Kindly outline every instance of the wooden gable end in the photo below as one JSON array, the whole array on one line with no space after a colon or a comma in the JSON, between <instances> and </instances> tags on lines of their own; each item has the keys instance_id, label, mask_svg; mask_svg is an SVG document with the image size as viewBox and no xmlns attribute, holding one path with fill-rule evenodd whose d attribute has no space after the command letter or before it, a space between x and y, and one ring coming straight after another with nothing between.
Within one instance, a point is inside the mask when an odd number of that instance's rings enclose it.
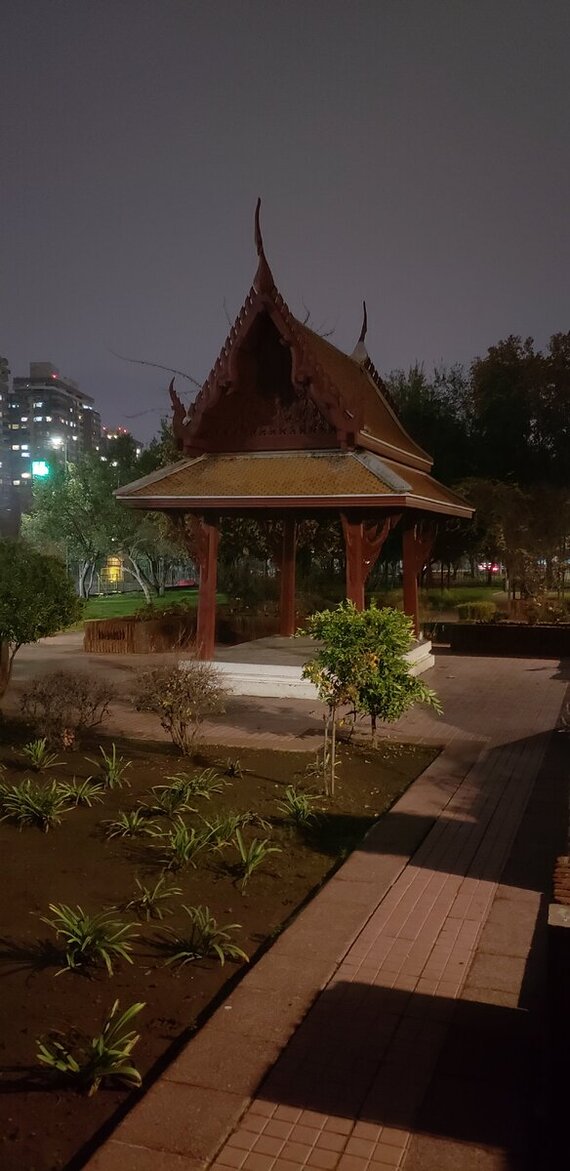
<instances>
[{"instance_id":1,"label":"wooden gable end","mask_svg":"<svg viewBox=\"0 0 570 1171\"><path fill-rule=\"evenodd\" d=\"M217 390L202 407L198 401L194 417L188 422L193 445L202 452L237 452L334 447L339 445L335 428L312 394L308 380L297 376L294 348L277 314L260 305L257 312L252 313L234 341L224 374L220 378Z\"/></svg>"}]
</instances>

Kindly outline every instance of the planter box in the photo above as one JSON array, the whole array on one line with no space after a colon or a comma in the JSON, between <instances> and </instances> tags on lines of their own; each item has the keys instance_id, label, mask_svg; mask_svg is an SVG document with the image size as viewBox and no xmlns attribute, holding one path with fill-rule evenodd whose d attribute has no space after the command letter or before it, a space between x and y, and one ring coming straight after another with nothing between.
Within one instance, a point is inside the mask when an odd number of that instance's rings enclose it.
<instances>
[{"instance_id":1,"label":"planter box","mask_svg":"<svg viewBox=\"0 0 570 1171\"><path fill-rule=\"evenodd\" d=\"M531 658L561 658L570 656L570 623L557 625L513 623L437 622L424 624L424 629L436 644L448 644L452 651L465 654L514 657L518 655Z\"/></svg>"},{"instance_id":2,"label":"planter box","mask_svg":"<svg viewBox=\"0 0 570 1171\"><path fill-rule=\"evenodd\" d=\"M232 645L277 635L279 630L279 617L274 615L225 614L223 612L218 615L216 635L216 641L225 645Z\"/></svg>"},{"instance_id":3,"label":"planter box","mask_svg":"<svg viewBox=\"0 0 570 1171\"><path fill-rule=\"evenodd\" d=\"M178 615L139 621L135 618L121 618L90 620L85 623L84 641L83 648L87 653L118 654L143 654L165 652L185 647L194 640L196 629L196 615L191 613L188 617Z\"/></svg>"}]
</instances>

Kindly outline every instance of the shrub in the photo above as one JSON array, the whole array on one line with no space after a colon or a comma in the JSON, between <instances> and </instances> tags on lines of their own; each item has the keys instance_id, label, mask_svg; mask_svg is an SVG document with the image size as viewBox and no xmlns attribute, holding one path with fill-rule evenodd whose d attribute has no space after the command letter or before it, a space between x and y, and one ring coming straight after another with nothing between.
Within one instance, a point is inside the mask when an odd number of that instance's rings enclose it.
<instances>
[{"instance_id":1,"label":"shrub","mask_svg":"<svg viewBox=\"0 0 570 1171\"><path fill-rule=\"evenodd\" d=\"M129 811L119 811L117 819L104 822L106 838L110 839L117 837L156 836L161 833L157 824L147 817L144 810L140 808Z\"/></svg>"},{"instance_id":2,"label":"shrub","mask_svg":"<svg viewBox=\"0 0 570 1171\"><path fill-rule=\"evenodd\" d=\"M151 918L162 920L165 914L172 914L171 909L163 905L173 897L182 895L182 889L168 884L166 875L162 874L153 887L145 886L137 877L135 881L138 891L126 905L125 910L133 909L141 917L145 917L148 922Z\"/></svg>"},{"instance_id":3,"label":"shrub","mask_svg":"<svg viewBox=\"0 0 570 1171\"><path fill-rule=\"evenodd\" d=\"M190 755L198 738L204 719L224 711L227 692L222 683L220 675L210 664L191 659L183 666L153 668L140 676L135 694L135 705L138 710L157 714L163 727L183 754Z\"/></svg>"},{"instance_id":4,"label":"shrub","mask_svg":"<svg viewBox=\"0 0 570 1171\"><path fill-rule=\"evenodd\" d=\"M490 601L475 601L459 604L456 608L458 616L460 620L468 620L482 622L492 622L497 612L497 608L495 603Z\"/></svg>"},{"instance_id":5,"label":"shrub","mask_svg":"<svg viewBox=\"0 0 570 1171\"><path fill-rule=\"evenodd\" d=\"M62 815L70 809L68 795L55 780L49 786L41 784L26 778L19 786L0 786L0 820L9 820L15 822L21 829L25 826L36 826L47 833L49 829L61 823Z\"/></svg>"},{"instance_id":6,"label":"shrub","mask_svg":"<svg viewBox=\"0 0 570 1171\"><path fill-rule=\"evenodd\" d=\"M21 705L22 714L49 743L71 748L82 733L101 724L109 716L109 705L114 695L113 689L105 682L97 682L82 672L56 671L34 681L23 693Z\"/></svg>"},{"instance_id":7,"label":"shrub","mask_svg":"<svg viewBox=\"0 0 570 1171\"><path fill-rule=\"evenodd\" d=\"M209 800L213 794L221 794L224 788L229 782L222 780L214 768L207 768L196 774L179 773L165 778L172 782L172 786L183 791L186 797L203 797Z\"/></svg>"},{"instance_id":8,"label":"shrub","mask_svg":"<svg viewBox=\"0 0 570 1171\"><path fill-rule=\"evenodd\" d=\"M189 829L179 815L175 820L175 825L165 837L164 843L165 849L164 862L168 869L173 870L179 869L189 864L196 869L196 856L212 844L212 833L208 829L197 830L193 827Z\"/></svg>"},{"instance_id":9,"label":"shrub","mask_svg":"<svg viewBox=\"0 0 570 1171\"><path fill-rule=\"evenodd\" d=\"M281 853L281 848L271 845L269 839L259 840L255 837L249 845L245 845L241 832L238 827L235 832L234 842L239 854L239 859L236 869L242 880L241 884L243 892L253 873L265 860L270 853Z\"/></svg>"},{"instance_id":10,"label":"shrub","mask_svg":"<svg viewBox=\"0 0 570 1171\"><path fill-rule=\"evenodd\" d=\"M59 781L59 788L67 803L72 807L84 806L91 807L93 804L102 802L104 798L104 787L102 783L93 780L89 778L79 782L74 778L71 782Z\"/></svg>"},{"instance_id":11,"label":"shrub","mask_svg":"<svg viewBox=\"0 0 570 1171\"><path fill-rule=\"evenodd\" d=\"M308 827L316 821L316 815L314 811L314 807L317 797L313 795L300 791L290 784L285 790L283 800L277 804L279 811L285 815L286 819L299 827Z\"/></svg>"},{"instance_id":12,"label":"shrub","mask_svg":"<svg viewBox=\"0 0 570 1171\"><path fill-rule=\"evenodd\" d=\"M22 646L54 634L78 620L83 610L76 596L72 582L63 565L57 558L38 552L21 539L0 538L0 642L8 645L7 661L0 672L0 698L8 686L15 656Z\"/></svg>"},{"instance_id":13,"label":"shrub","mask_svg":"<svg viewBox=\"0 0 570 1171\"><path fill-rule=\"evenodd\" d=\"M248 961L248 955L231 940L230 932L240 929L241 924L228 924L218 927L217 922L210 912L208 907L189 907L184 904L183 908L190 920L189 928L185 932L178 929L167 927L163 928L163 938L160 943L164 951L171 953L166 963L184 965L195 960L211 957L217 958L223 967L226 959Z\"/></svg>"},{"instance_id":14,"label":"shrub","mask_svg":"<svg viewBox=\"0 0 570 1171\"><path fill-rule=\"evenodd\" d=\"M525 605L526 617L529 624L533 625L537 623L558 624L570 621L570 601L566 599L552 599L543 596L528 600Z\"/></svg>"},{"instance_id":15,"label":"shrub","mask_svg":"<svg viewBox=\"0 0 570 1171\"><path fill-rule=\"evenodd\" d=\"M65 904L49 904L49 909L53 915L53 920L42 916L42 921L53 928L57 937L64 937L67 965L62 970L93 966L103 962L109 975L113 974L112 959L121 958L133 963L129 953L132 949L130 938L133 934L134 923L124 924L113 917L113 913L105 911L91 916L78 905L75 909Z\"/></svg>"},{"instance_id":16,"label":"shrub","mask_svg":"<svg viewBox=\"0 0 570 1171\"><path fill-rule=\"evenodd\" d=\"M57 753L49 752L47 746L47 740L44 736L44 738L33 740L27 743L21 750L22 754L28 761L33 770L38 772L61 765L62 762L58 759Z\"/></svg>"},{"instance_id":17,"label":"shrub","mask_svg":"<svg viewBox=\"0 0 570 1171\"><path fill-rule=\"evenodd\" d=\"M423 702L441 711L436 694L411 673L405 654L413 644L413 633L411 619L399 610L387 608L378 609L372 604L368 610L359 611L351 601L345 601L334 610L325 610L313 615L306 624L305 631L321 643L317 655L303 667L303 677L310 679L318 689L319 696L328 708L323 756L323 768L326 792L334 792L336 764L336 723L339 706L348 705L356 712L366 713L371 717L372 737L374 742L378 720L395 721L415 702Z\"/></svg>"},{"instance_id":18,"label":"shrub","mask_svg":"<svg viewBox=\"0 0 570 1171\"><path fill-rule=\"evenodd\" d=\"M131 1004L119 1017L116 1017L120 1001L116 1000L104 1023L102 1031L85 1045L76 1044L72 1050L73 1041L65 1043L54 1038L48 1041L38 1041L37 1060L54 1072L62 1075L86 1090L90 1097L96 1092L103 1080L118 1080L138 1088L142 1083L141 1075L130 1061L132 1050L140 1038L133 1030L126 1031L126 1027L145 1006L144 1002Z\"/></svg>"},{"instance_id":19,"label":"shrub","mask_svg":"<svg viewBox=\"0 0 570 1171\"><path fill-rule=\"evenodd\" d=\"M107 753L103 747L99 746L100 759L87 758L89 763L93 764L98 770L106 787L110 789L122 788L124 784L130 785L125 775L127 770L132 765L132 761L127 761L122 757L117 755L116 746L113 742L111 748L111 752Z\"/></svg>"},{"instance_id":20,"label":"shrub","mask_svg":"<svg viewBox=\"0 0 570 1171\"><path fill-rule=\"evenodd\" d=\"M140 806L141 816L147 817L158 816L163 816L171 818L186 812L196 812L196 809L189 804L188 794L183 786L173 784L169 786L156 786L151 789L152 799L147 802L141 802Z\"/></svg>"}]
</instances>

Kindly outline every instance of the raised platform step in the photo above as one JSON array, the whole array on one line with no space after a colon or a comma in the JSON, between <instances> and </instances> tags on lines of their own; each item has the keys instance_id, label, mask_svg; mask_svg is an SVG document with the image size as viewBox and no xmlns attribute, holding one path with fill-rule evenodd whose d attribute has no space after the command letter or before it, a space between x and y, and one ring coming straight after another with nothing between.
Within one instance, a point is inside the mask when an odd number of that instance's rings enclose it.
<instances>
[{"instance_id":1,"label":"raised platform step","mask_svg":"<svg viewBox=\"0 0 570 1171\"><path fill-rule=\"evenodd\" d=\"M294 664L266 661L270 651L266 644L273 642L277 645L277 640L261 639L259 643L259 661L254 661L256 643L248 643L231 649L232 659L227 651L224 657L225 661L215 660L212 665L219 671L229 691L237 695L271 698L285 698L318 700L317 691L313 684L302 678L302 658ZM411 665L412 675L422 674L434 665L431 642L425 641L416 644L406 656ZM285 657L275 645L275 659ZM245 661L240 661L238 656L241 649ZM305 652L305 661L311 656ZM285 643L294 640L281 640Z\"/></svg>"}]
</instances>

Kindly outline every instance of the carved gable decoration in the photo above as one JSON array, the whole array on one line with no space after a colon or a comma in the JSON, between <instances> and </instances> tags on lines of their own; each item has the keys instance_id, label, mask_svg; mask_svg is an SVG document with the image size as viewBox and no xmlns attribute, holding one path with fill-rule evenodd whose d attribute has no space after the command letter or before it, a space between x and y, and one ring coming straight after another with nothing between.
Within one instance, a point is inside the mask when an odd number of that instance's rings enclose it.
<instances>
[{"instance_id":1,"label":"carved gable decoration","mask_svg":"<svg viewBox=\"0 0 570 1171\"><path fill-rule=\"evenodd\" d=\"M254 438L279 437L300 438L304 437L311 438L325 435L334 436L334 430L321 413L314 402L306 396L297 395L289 405L285 405L277 396L274 400L271 419L267 422L257 426L253 433Z\"/></svg>"},{"instance_id":2,"label":"carved gable decoration","mask_svg":"<svg viewBox=\"0 0 570 1171\"><path fill-rule=\"evenodd\" d=\"M300 369L298 347L294 339L288 335L278 314L273 316L260 306L257 312L251 312L240 335L234 339L230 360L222 378L217 379L217 391L204 400L190 424L197 450L217 452L321 448L338 446L337 431L311 393L312 380L306 369Z\"/></svg>"}]
</instances>

